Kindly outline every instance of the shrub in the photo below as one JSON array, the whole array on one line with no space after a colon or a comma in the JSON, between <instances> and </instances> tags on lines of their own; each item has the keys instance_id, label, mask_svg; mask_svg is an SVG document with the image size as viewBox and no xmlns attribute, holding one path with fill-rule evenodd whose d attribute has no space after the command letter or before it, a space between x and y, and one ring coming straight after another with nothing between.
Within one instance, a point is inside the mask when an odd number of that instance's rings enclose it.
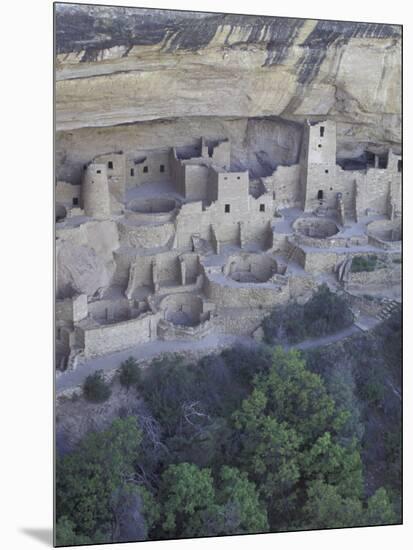
<instances>
[{"instance_id":1,"label":"shrub","mask_svg":"<svg viewBox=\"0 0 413 550\"><path fill-rule=\"evenodd\" d=\"M288 342L295 343L304 339L306 335L303 317L303 307L296 303L292 303L284 307L278 307L268 316L264 320L262 325L264 332L264 338L267 344L271 344L278 341L282 341L284 336Z\"/></svg>"},{"instance_id":2,"label":"shrub","mask_svg":"<svg viewBox=\"0 0 413 550\"><path fill-rule=\"evenodd\" d=\"M310 337L317 337L336 332L350 325L353 321L353 315L343 298L330 291L327 285L323 284L318 289L311 299L303 306L296 303L291 303L284 307L278 307L268 316L264 320L262 325L266 343L271 344L278 342L282 342L284 338L290 343L294 344Z\"/></svg>"},{"instance_id":3,"label":"shrub","mask_svg":"<svg viewBox=\"0 0 413 550\"><path fill-rule=\"evenodd\" d=\"M129 357L128 359L121 363L119 371L119 376L120 382L122 386L126 387L127 391L132 386L136 387L140 384L141 378L141 371L136 361L133 357Z\"/></svg>"},{"instance_id":4,"label":"shrub","mask_svg":"<svg viewBox=\"0 0 413 550\"><path fill-rule=\"evenodd\" d=\"M85 397L88 401L95 402L103 402L107 400L111 395L111 391L109 385L105 382L102 370L98 370L92 374L87 377L83 385L83 393Z\"/></svg>"},{"instance_id":5,"label":"shrub","mask_svg":"<svg viewBox=\"0 0 413 550\"><path fill-rule=\"evenodd\" d=\"M350 325L353 321L353 315L343 298L332 292L330 290L326 284L322 284L310 300L304 306L304 323L308 336L317 337L336 332Z\"/></svg>"},{"instance_id":6,"label":"shrub","mask_svg":"<svg viewBox=\"0 0 413 550\"><path fill-rule=\"evenodd\" d=\"M369 255L367 256L358 256L354 257L352 263L351 268L351 272L355 273L360 272L371 272L375 270L377 266L377 255Z\"/></svg>"}]
</instances>

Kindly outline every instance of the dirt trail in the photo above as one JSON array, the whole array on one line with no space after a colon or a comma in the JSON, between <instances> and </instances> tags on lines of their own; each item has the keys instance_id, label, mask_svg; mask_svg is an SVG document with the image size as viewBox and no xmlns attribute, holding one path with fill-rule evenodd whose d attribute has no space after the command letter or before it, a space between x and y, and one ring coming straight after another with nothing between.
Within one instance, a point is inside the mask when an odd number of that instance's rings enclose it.
<instances>
[{"instance_id":1,"label":"dirt trail","mask_svg":"<svg viewBox=\"0 0 413 550\"><path fill-rule=\"evenodd\" d=\"M126 350L91 359L80 365L75 370L62 373L56 378L56 393L58 394L80 385L88 375L99 369L109 372L118 368L122 361L131 356L135 357L138 361L146 361L165 353L194 352L211 352L221 350L226 347L236 346L251 347L256 347L260 344L251 338L213 333L198 341L158 341L140 345ZM294 348L305 350L339 341L361 331L355 324L349 327L333 334L291 345L283 346L286 350Z\"/></svg>"}]
</instances>

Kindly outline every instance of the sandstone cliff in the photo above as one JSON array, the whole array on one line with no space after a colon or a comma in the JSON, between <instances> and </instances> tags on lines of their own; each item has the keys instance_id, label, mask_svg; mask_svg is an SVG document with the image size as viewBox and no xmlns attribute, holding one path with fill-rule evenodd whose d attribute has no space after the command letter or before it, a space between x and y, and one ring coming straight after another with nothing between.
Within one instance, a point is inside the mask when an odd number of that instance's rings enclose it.
<instances>
[{"instance_id":1,"label":"sandstone cliff","mask_svg":"<svg viewBox=\"0 0 413 550\"><path fill-rule=\"evenodd\" d=\"M234 143L234 164L249 167L258 174L265 173L275 164L295 162L300 143L300 124L307 118L334 118L338 125L338 153L343 156L358 156L364 147L399 146L401 139L400 125L401 103L401 27L391 25L290 19L218 14L207 14L89 6L56 5L56 111L58 176L75 182L82 163L98 153L115 149L133 150L154 148L187 143L199 136L216 137L227 135Z\"/></svg>"}]
</instances>

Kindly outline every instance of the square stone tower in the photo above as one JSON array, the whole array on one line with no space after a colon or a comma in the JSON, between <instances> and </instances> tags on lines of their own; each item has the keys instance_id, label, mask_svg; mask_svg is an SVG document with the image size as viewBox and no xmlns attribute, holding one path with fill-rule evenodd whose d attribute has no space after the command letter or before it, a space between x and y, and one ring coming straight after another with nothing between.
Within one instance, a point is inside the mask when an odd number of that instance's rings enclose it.
<instances>
[{"instance_id":1,"label":"square stone tower","mask_svg":"<svg viewBox=\"0 0 413 550\"><path fill-rule=\"evenodd\" d=\"M337 193L334 189L334 185L336 176L336 125L334 121L329 120L313 124L307 122L304 129L301 158L301 189L303 201L303 209L306 211L314 210L320 206L328 208L336 208Z\"/></svg>"}]
</instances>

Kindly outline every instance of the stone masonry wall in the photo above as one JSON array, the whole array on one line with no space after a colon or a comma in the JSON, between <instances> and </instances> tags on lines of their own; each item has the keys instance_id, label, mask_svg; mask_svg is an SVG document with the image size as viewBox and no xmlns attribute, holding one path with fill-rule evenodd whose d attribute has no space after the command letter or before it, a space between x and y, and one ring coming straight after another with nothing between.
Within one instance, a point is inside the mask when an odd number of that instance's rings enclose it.
<instances>
[{"instance_id":1,"label":"stone masonry wall","mask_svg":"<svg viewBox=\"0 0 413 550\"><path fill-rule=\"evenodd\" d=\"M126 173L125 157L123 153L109 153L95 157L94 162L101 164L106 164L108 181L109 192L115 197L117 201L121 201L124 199L125 191L125 171Z\"/></svg>"},{"instance_id":2,"label":"stone masonry wall","mask_svg":"<svg viewBox=\"0 0 413 550\"><path fill-rule=\"evenodd\" d=\"M175 187L177 193L181 194L183 197L185 194L185 167L178 158L175 149L172 149L169 154L170 177Z\"/></svg>"},{"instance_id":3,"label":"stone masonry wall","mask_svg":"<svg viewBox=\"0 0 413 550\"><path fill-rule=\"evenodd\" d=\"M204 290L206 295L209 299L217 304L218 311L223 308L232 307L256 308L265 304L267 307L287 302L289 298L289 289L288 284L282 287L253 285L239 285L236 283L228 285L222 284L207 278L205 284Z\"/></svg>"},{"instance_id":4,"label":"stone masonry wall","mask_svg":"<svg viewBox=\"0 0 413 550\"><path fill-rule=\"evenodd\" d=\"M131 225L119 222L118 225L120 242L122 246L129 246L139 248L149 249L166 246L173 237L175 231L174 224L171 222L160 225Z\"/></svg>"},{"instance_id":5,"label":"stone masonry wall","mask_svg":"<svg viewBox=\"0 0 413 550\"><path fill-rule=\"evenodd\" d=\"M184 186L184 195L187 200L206 200L207 196L207 191L209 168L205 166L195 164L193 165L189 164L184 166L184 174L185 181Z\"/></svg>"},{"instance_id":6,"label":"stone masonry wall","mask_svg":"<svg viewBox=\"0 0 413 550\"><path fill-rule=\"evenodd\" d=\"M349 273L349 277L345 288L363 288L367 286L380 285L393 285L400 284L401 280L401 269L400 265L395 265L394 267L377 269L371 272L365 272Z\"/></svg>"},{"instance_id":7,"label":"stone masonry wall","mask_svg":"<svg viewBox=\"0 0 413 550\"><path fill-rule=\"evenodd\" d=\"M159 151L141 151L132 156L128 156L126 160L126 166L125 170L126 174L126 188L132 188L147 183L157 183L170 181L172 177L172 172L170 162L170 154L168 150L163 150Z\"/></svg>"},{"instance_id":8,"label":"stone masonry wall","mask_svg":"<svg viewBox=\"0 0 413 550\"><path fill-rule=\"evenodd\" d=\"M82 187L82 199L84 211L86 216L98 218L109 218L111 213L108 180L106 164L90 164L85 171Z\"/></svg>"},{"instance_id":9,"label":"stone masonry wall","mask_svg":"<svg viewBox=\"0 0 413 550\"><path fill-rule=\"evenodd\" d=\"M56 187L55 193L55 197L56 203L62 204L66 206L75 206L74 202L78 201L78 204L80 204L81 192L81 185L74 185L70 183L62 181L58 181Z\"/></svg>"},{"instance_id":10,"label":"stone masonry wall","mask_svg":"<svg viewBox=\"0 0 413 550\"><path fill-rule=\"evenodd\" d=\"M245 335L251 335L261 324L263 320L269 313L269 309L263 308L256 308L247 310L240 308L233 308L222 312L218 315L215 315L212 319L214 327L222 333L242 336Z\"/></svg>"},{"instance_id":11,"label":"stone masonry wall","mask_svg":"<svg viewBox=\"0 0 413 550\"><path fill-rule=\"evenodd\" d=\"M333 252L316 253L314 252L308 253L308 251L305 255L305 262L304 269L308 272L314 273L318 273L326 271L333 271L337 262L337 254Z\"/></svg>"},{"instance_id":12,"label":"stone masonry wall","mask_svg":"<svg viewBox=\"0 0 413 550\"><path fill-rule=\"evenodd\" d=\"M139 318L101 327L88 329L83 329L84 347L84 353L87 358L117 351L156 339L156 328L158 316L148 312Z\"/></svg>"}]
</instances>

